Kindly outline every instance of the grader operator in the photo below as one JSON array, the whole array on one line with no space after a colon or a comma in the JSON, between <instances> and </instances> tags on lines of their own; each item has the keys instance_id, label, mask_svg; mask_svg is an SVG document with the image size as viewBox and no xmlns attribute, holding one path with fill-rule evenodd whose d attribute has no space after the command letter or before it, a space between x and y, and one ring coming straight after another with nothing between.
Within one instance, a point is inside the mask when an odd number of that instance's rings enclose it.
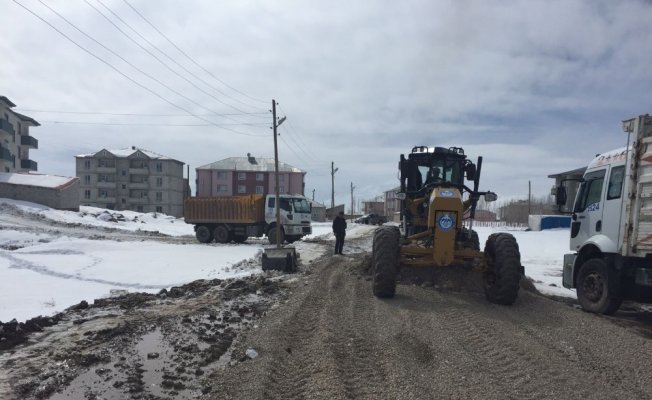
<instances>
[{"instance_id":1,"label":"grader operator","mask_svg":"<svg viewBox=\"0 0 652 400\"><path fill-rule=\"evenodd\" d=\"M497 197L494 192L482 192L478 190L483 157L478 157L477 166L467 159L462 148L454 147L449 148L417 146L407 157L401 155L399 164L401 211L402 229L391 226L382 226L375 231L373 242L372 269L374 295L378 297L394 297L398 272L401 266L414 266L429 268L471 265L482 272L485 295L489 301L500 304L511 305L517 298L523 268L520 263L520 255L517 242L510 233L496 233L489 236L483 252L480 251L478 235L472 228L473 220L478 200L483 196L486 202L496 201ZM472 189L464 184L464 177L473 183ZM463 226L466 219L468 227Z\"/></svg>"}]
</instances>

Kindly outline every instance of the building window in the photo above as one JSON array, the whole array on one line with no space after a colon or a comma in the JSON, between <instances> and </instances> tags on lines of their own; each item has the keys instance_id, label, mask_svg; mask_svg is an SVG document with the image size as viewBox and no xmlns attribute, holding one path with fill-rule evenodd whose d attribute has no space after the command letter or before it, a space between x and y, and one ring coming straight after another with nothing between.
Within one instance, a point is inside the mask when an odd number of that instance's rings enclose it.
<instances>
[{"instance_id":1,"label":"building window","mask_svg":"<svg viewBox=\"0 0 652 400\"><path fill-rule=\"evenodd\" d=\"M241 180L246 180L246 173L242 172L238 173L238 180L243 181Z\"/></svg>"},{"instance_id":2,"label":"building window","mask_svg":"<svg viewBox=\"0 0 652 400\"><path fill-rule=\"evenodd\" d=\"M263 194L264 192L264 187L262 186L256 186L256 194Z\"/></svg>"},{"instance_id":3,"label":"building window","mask_svg":"<svg viewBox=\"0 0 652 400\"><path fill-rule=\"evenodd\" d=\"M158 187L162 187L163 180L162 177L157 177L156 180L156 186Z\"/></svg>"},{"instance_id":4,"label":"building window","mask_svg":"<svg viewBox=\"0 0 652 400\"><path fill-rule=\"evenodd\" d=\"M264 174L262 173L256 173L256 181L264 181Z\"/></svg>"},{"instance_id":5,"label":"building window","mask_svg":"<svg viewBox=\"0 0 652 400\"><path fill-rule=\"evenodd\" d=\"M238 185L238 193L242 194L246 193L246 186L244 185Z\"/></svg>"},{"instance_id":6,"label":"building window","mask_svg":"<svg viewBox=\"0 0 652 400\"><path fill-rule=\"evenodd\" d=\"M161 162L157 162L156 165L156 171L158 172L162 172L163 170L163 166Z\"/></svg>"},{"instance_id":7,"label":"building window","mask_svg":"<svg viewBox=\"0 0 652 400\"><path fill-rule=\"evenodd\" d=\"M156 206L156 212L161 213L163 212L163 207L161 206Z\"/></svg>"},{"instance_id":8,"label":"building window","mask_svg":"<svg viewBox=\"0 0 652 400\"><path fill-rule=\"evenodd\" d=\"M227 178L227 172L217 172L217 179L220 180L226 180Z\"/></svg>"},{"instance_id":9,"label":"building window","mask_svg":"<svg viewBox=\"0 0 652 400\"><path fill-rule=\"evenodd\" d=\"M122 184L122 189L126 189L126 185L124 184Z\"/></svg>"},{"instance_id":10,"label":"building window","mask_svg":"<svg viewBox=\"0 0 652 400\"><path fill-rule=\"evenodd\" d=\"M279 193L285 193L285 187L283 186L279 186Z\"/></svg>"},{"instance_id":11,"label":"building window","mask_svg":"<svg viewBox=\"0 0 652 400\"><path fill-rule=\"evenodd\" d=\"M121 171L121 175L124 176L128 175L127 174L127 170L122 169L124 170Z\"/></svg>"},{"instance_id":12,"label":"building window","mask_svg":"<svg viewBox=\"0 0 652 400\"><path fill-rule=\"evenodd\" d=\"M91 197L91 191L89 190L85 190L84 193L84 198L86 199L90 199Z\"/></svg>"},{"instance_id":13,"label":"building window","mask_svg":"<svg viewBox=\"0 0 652 400\"><path fill-rule=\"evenodd\" d=\"M138 211L136 212L141 212L142 214L143 210L143 206L141 205L137 205L136 210Z\"/></svg>"},{"instance_id":14,"label":"building window","mask_svg":"<svg viewBox=\"0 0 652 400\"><path fill-rule=\"evenodd\" d=\"M162 202L162 192L156 192L156 201L160 202L161 200Z\"/></svg>"},{"instance_id":15,"label":"building window","mask_svg":"<svg viewBox=\"0 0 652 400\"><path fill-rule=\"evenodd\" d=\"M84 183L88 185L89 185L91 181L90 176L91 175L85 175L84 178Z\"/></svg>"},{"instance_id":16,"label":"building window","mask_svg":"<svg viewBox=\"0 0 652 400\"><path fill-rule=\"evenodd\" d=\"M285 182L286 178L285 180L286 176L284 175L279 175L279 182Z\"/></svg>"},{"instance_id":17,"label":"building window","mask_svg":"<svg viewBox=\"0 0 652 400\"><path fill-rule=\"evenodd\" d=\"M217 192L220 193L227 193L227 185L217 185Z\"/></svg>"},{"instance_id":18,"label":"building window","mask_svg":"<svg viewBox=\"0 0 652 400\"><path fill-rule=\"evenodd\" d=\"M99 192L99 196L100 198L104 198L108 197L108 192L105 190L100 190Z\"/></svg>"},{"instance_id":19,"label":"building window","mask_svg":"<svg viewBox=\"0 0 652 400\"><path fill-rule=\"evenodd\" d=\"M84 168L86 169L90 169L91 167L91 161L89 160L84 160Z\"/></svg>"}]
</instances>

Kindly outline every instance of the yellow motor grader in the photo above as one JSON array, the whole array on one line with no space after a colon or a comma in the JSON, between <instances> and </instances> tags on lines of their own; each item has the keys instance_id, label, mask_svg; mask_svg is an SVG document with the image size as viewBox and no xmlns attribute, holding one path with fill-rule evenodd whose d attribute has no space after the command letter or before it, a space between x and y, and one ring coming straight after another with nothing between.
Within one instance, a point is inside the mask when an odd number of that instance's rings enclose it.
<instances>
[{"instance_id":1,"label":"yellow motor grader","mask_svg":"<svg viewBox=\"0 0 652 400\"><path fill-rule=\"evenodd\" d=\"M507 233L496 233L489 236L483 252L480 251L478 235L472 228L477 204L481 196L487 202L495 201L498 197L491 191L482 192L478 190L483 157L478 158L476 167L466 156L462 148L454 147L449 148L416 146L407 157L401 154L399 165L400 189L397 195L401 201L402 228L384 225L374 232L372 261L373 292L376 297L394 297L398 272L401 266L411 266L427 268L472 265L482 271L485 295L490 302L510 305L516 300L523 271L518 245L514 237ZM464 185L465 179L474 183L472 188ZM465 219L468 226L464 226Z\"/></svg>"}]
</instances>

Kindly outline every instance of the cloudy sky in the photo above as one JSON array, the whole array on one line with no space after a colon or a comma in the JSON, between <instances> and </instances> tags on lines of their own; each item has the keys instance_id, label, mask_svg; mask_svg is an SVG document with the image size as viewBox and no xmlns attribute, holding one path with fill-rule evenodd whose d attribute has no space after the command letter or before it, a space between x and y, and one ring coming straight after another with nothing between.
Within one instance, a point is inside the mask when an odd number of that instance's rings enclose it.
<instances>
[{"instance_id":1,"label":"cloudy sky","mask_svg":"<svg viewBox=\"0 0 652 400\"><path fill-rule=\"evenodd\" d=\"M40 146L29 154L45 174L75 175L74 155L135 145L188 163L193 181L195 168L231 156L273 157L271 99L280 102L278 114L288 119L280 128L279 159L306 171L306 195L330 205L331 161L339 170L335 175L336 202L349 204L351 181L357 201L370 199L397 185L398 155L409 152L414 145L461 146L473 159L484 156L481 189L496 191L500 197L527 196L528 180L537 196L549 194L553 182L546 175L585 166L595 154L626 144L620 120L652 111L652 4L648 1L573 0L553 1L468 1L462 0L348 1L80 0L1 0L3 21L0 27L0 93L18 105L15 110L34 118L43 125L32 130Z\"/></svg>"}]
</instances>

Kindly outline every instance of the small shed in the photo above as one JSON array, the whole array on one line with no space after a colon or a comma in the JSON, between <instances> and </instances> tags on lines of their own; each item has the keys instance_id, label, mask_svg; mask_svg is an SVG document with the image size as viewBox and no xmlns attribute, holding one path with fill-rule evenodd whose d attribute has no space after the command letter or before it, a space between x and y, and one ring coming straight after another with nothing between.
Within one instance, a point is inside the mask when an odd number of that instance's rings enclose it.
<instances>
[{"instance_id":1,"label":"small shed","mask_svg":"<svg viewBox=\"0 0 652 400\"><path fill-rule=\"evenodd\" d=\"M308 200L311 205L311 209L312 211L311 216L311 220L314 222L325 222L326 220L326 208L323 204L313 201Z\"/></svg>"},{"instance_id":2,"label":"small shed","mask_svg":"<svg viewBox=\"0 0 652 400\"><path fill-rule=\"evenodd\" d=\"M68 177L40 174L31 172L29 173L0 173L0 198L6 198L31 202L44 205L55 209L79 211L79 178L75 177Z\"/></svg>"}]
</instances>

